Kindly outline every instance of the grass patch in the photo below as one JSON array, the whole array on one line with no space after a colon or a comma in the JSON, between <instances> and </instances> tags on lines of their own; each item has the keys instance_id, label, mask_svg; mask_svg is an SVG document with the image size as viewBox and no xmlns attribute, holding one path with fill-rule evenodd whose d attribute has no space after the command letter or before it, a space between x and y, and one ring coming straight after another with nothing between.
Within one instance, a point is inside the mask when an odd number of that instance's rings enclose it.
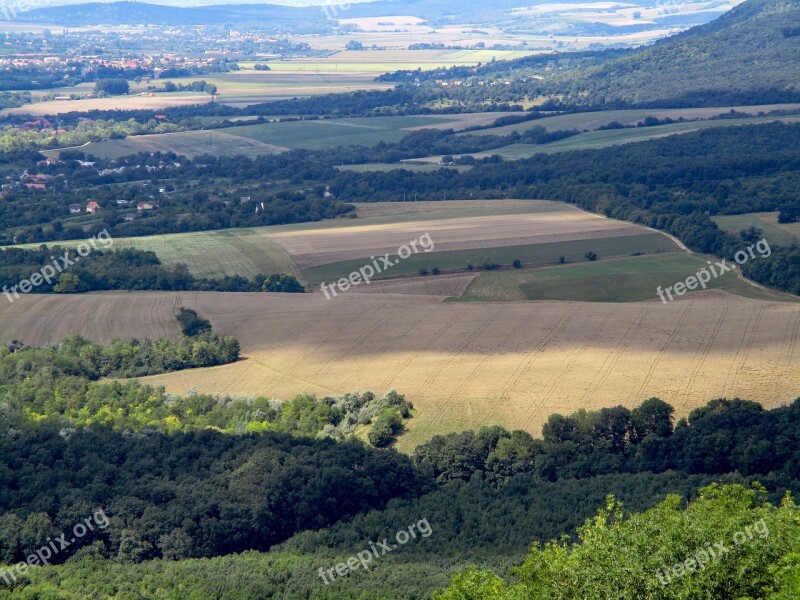
<instances>
[{"instance_id":1,"label":"grass patch","mask_svg":"<svg viewBox=\"0 0 800 600\"><path fill-rule=\"evenodd\" d=\"M269 123L243 126L225 129L226 133L251 139L268 144L272 144L295 149L330 149L348 145L357 145L374 146L381 142L397 142L410 133L409 128L432 126L449 122L447 118L433 118L422 116L401 116L399 117L387 117L311 120Z\"/></svg>"},{"instance_id":2,"label":"grass patch","mask_svg":"<svg viewBox=\"0 0 800 600\"><path fill-rule=\"evenodd\" d=\"M300 276L299 271L291 258L282 247L264 234L265 228L234 229L114 239L113 250L132 248L145 251L153 251L164 264L182 263L187 265L191 273L196 276L213 278L237 275L251 277L259 273L270 274L285 273ZM50 243L67 248L74 248L84 240L72 240ZM29 244L18 247L36 248L40 244Z\"/></svg>"},{"instance_id":3,"label":"grass patch","mask_svg":"<svg viewBox=\"0 0 800 600\"><path fill-rule=\"evenodd\" d=\"M423 268L430 272L435 268L445 271L465 268L469 264L478 267L490 263L507 266L518 259L526 266L539 266L558 263L561 256L569 263L587 261L585 254L593 250L601 257L629 256L635 253L646 254L675 251L676 247L672 241L659 233L647 233L638 235L527 245L425 253L416 254L398 263L390 270L378 275L375 279L391 278L401 276L417 275ZM328 264L304 270L303 275L306 280L313 283L330 282L346 276L371 262L369 257Z\"/></svg>"},{"instance_id":4,"label":"grass patch","mask_svg":"<svg viewBox=\"0 0 800 600\"><path fill-rule=\"evenodd\" d=\"M510 160L517 160L531 157L537 154L603 148L611 146L648 140L673 134L686 133L702 129L750 124L754 125L778 121L789 122L800 122L800 114L783 117L760 117L736 119L711 120L677 123L648 127L595 131L585 132L569 138L546 144L514 144L483 153L475 154L476 158L496 154Z\"/></svg>"},{"instance_id":5,"label":"grass patch","mask_svg":"<svg viewBox=\"0 0 800 600\"><path fill-rule=\"evenodd\" d=\"M778 212L767 212L763 213L748 213L739 215L719 216L712 217L712 219L720 228L736 234L741 230L755 227L762 230L764 236L770 244L787 246L797 242L800 238L800 223L781 224L777 223Z\"/></svg>"},{"instance_id":6,"label":"grass patch","mask_svg":"<svg viewBox=\"0 0 800 600\"><path fill-rule=\"evenodd\" d=\"M191 158L203 154L222 156L242 155L252 158L259 156L276 154L288 149L235 135L231 135L224 130L209 130L207 131L189 131L174 133L133 136L120 140L109 140L91 143L80 149L88 154L107 159L113 159L141 152L171 152ZM61 150L48 151L49 155L57 155Z\"/></svg>"},{"instance_id":7,"label":"grass patch","mask_svg":"<svg viewBox=\"0 0 800 600\"><path fill-rule=\"evenodd\" d=\"M644 256L523 271L505 271L481 274L470 284L465 293L458 301L515 301L548 300L598 302L633 302L659 299L656 291L658 286L665 288L689 277L706 265L706 259L696 255L672 253L655 256ZM772 300L781 299L777 293L761 291L729 272L710 282L708 289L722 289L735 294L758 299Z\"/></svg>"},{"instance_id":8,"label":"grass patch","mask_svg":"<svg viewBox=\"0 0 800 600\"><path fill-rule=\"evenodd\" d=\"M572 113L543 118L510 125L492 128L476 132L479 135L494 135L503 136L508 135L516 131L521 133L538 126L544 127L549 131L576 129L580 131L592 131L616 121L625 125L635 125L649 116L660 118L670 118L674 120L681 118L698 120L728 113L732 110L757 116L759 111L766 113L775 110L800 110L800 104L771 105L703 108L655 109L630 109Z\"/></svg>"}]
</instances>

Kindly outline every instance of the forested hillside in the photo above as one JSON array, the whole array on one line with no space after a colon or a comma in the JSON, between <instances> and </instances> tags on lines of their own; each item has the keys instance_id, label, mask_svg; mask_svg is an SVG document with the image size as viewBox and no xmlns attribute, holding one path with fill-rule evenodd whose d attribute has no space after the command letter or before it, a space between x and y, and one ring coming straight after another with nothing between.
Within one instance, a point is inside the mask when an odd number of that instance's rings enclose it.
<instances>
[{"instance_id":1,"label":"forested hillside","mask_svg":"<svg viewBox=\"0 0 800 600\"><path fill-rule=\"evenodd\" d=\"M579 72L570 74L569 80L577 80L573 88L569 89L567 77L558 78L551 85L577 102L579 96L584 98L583 102L595 105L624 103L638 105L678 106L721 105L728 103L757 103L759 98L800 98L800 4L792 0L749 0L709 24L695 28L630 55L610 60L601 66L586 70L581 79Z\"/></svg>"},{"instance_id":2,"label":"forested hillside","mask_svg":"<svg viewBox=\"0 0 800 600\"><path fill-rule=\"evenodd\" d=\"M546 598L557 572L567 586L564 598L605 598L612 589L632 590L628 598L674 598L733 585L755 598L788 598L796 585L797 509L789 500L781 504L785 492L800 490L799 403L769 412L749 401L714 401L673 425L672 407L654 398L632 411L620 407L551 416L540 439L494 427L436 438L419 449L411 459L351 442L313 441L300 432L227 435L212 431L170 435L152 432L133 435L95 428L70 430L28 425L3 436L0 550L4 562L18 560L22 551L63 530L90 510L103 509L109 524L51 562L57 566L30 570L12 586L19 596L67 597L90 588L121 599L137 589L149 598L173 598L190 591L207 597L356 598L422 598L454 581L442 598ZM693 555L705 542L722 541L763 519L767 530L731 558L662 591L656 572ZM326 586L317 572L424 518L432 532L376 560L368 571L357 571ZM518 564L521 589L509 587L490 573L471 570L473 564L505 576ZM583 545L571 548L566 541L554 542L524 558L530 543L559 539L563 535ZM699 490L713 482L745 486ZM609 568L622 579L598 581ZM628 514L661 504L643 516ZM695 501L685 513L681 497ZM249 549L263 551L271 551L219 556ZM618 498L604 509L609 493Z\"/></svg>"},{"instance_id":3,"label":"forested hillside","mask_svg":"<svg viewBox=\"0 0 800 600\"><path fill-rule=\"evenodd\" d=\"M494 62L477 69L458 67L421 74L397 72L383 80L411 83L420 76L427 83L413 92L418 102L432 102L436 94L440 104L474 106L481 101L518 103L524 100L544 102L543 108L549 109L555 106L590 108L639 106L688 107L797 101L800 95L800 5L792 0L748 0L718 19L657 42L653 46L625 52L613 51L540 55L511 61ZM456 81L460 84L443 89L435 81Z\"/></svg>"}]
</instances>

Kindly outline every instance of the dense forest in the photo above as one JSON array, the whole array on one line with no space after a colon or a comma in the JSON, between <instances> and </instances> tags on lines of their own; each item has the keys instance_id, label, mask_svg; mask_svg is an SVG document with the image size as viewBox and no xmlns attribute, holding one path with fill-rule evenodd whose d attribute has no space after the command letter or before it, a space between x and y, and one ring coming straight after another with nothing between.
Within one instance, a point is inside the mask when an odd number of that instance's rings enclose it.
<instances>
[{"instance_id":1,"label":"dense forest","mask_svg":"<svg viewBox=\"0 0 800 600\"><path fill-rule=\"evenodd\" d=\"M98 425L66 429L46 422L14 428L2 438L4 467L0 543L5 562L24 559L22 553L102 507L109 523L51 562L59 566L31 570L14 585L21 593L89 586L112 595L160 581L149 597L172 598L179 584L218 597L277 594L284 598L420 598L454 581L443 597L482 598L491 583L500 598L515 597L495 575L468 567L489 568L505 577L514 565L519 582L550 589L549 571L570 582L566 598L580 598L583 579L600 577L598 556L636 556L620 563L631 575L620 584L632 587L631 598L670 598L723 585L749 585L750 597L759 598L790 589L792 572L764 566L793 565L786 555L797 550L797 508L781 499L800 484L798 447L800 402L768 412L752 402L716 400L674 425L672 407L654 398L633 410L617 408L550 416L541 439L496 427L435 438L408 458L353 442L313 441L308 431L222 434L214 431L167 434L144 430L135 435ZM662 594L655 572L693 555L704 542L720 540L764 518L769 529L769 552L755 546L698 576L688 577ZM434 534L382 559L369 573L355 573L327 588L316 572L422 518L429 522ZM301 412L287 411L283 423L308 422ZM530 541L545 542L563 539L526 554ZM258 552L201 560L246 549ZM749 579L737 573L750 569L759 574ZM664 523L699 523L679 529ZM739 487L705 487L715 482ZM680 496L693 501L686 510Z\"/></svg>"}]
</instances>

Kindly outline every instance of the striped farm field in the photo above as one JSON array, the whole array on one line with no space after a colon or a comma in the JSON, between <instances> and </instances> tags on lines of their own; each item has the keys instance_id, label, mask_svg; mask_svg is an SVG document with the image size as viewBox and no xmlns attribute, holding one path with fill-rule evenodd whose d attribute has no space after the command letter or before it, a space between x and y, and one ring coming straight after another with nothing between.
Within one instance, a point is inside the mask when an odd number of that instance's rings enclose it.
<instances>
[{"instance_id":1,"label":"striped farm field","mask_svg":"<svg viewBox=\"0 0 800 600\"><path fill-rule=\"evenodd\" d=\"M673 253L678 249L671 240L662 234L645 232L638 235L627 235L604 237L598 235L592 238L560 241L552 240L532 244L431 252L415 254L393 266L391 270L377 275L376 279L391 278L416 274L421 270L462 271L469 265L479 269L486 264L494 264L508 267L517 259L527 268L557 264L562 256L569 263L589 261L585 256L589 251L605 258L647 254ZM348 275L371 261L361 258L309 268L303 271L304 278L310 282L331 282ZM565 293L571 293L568 287Z\"/></svg>"},{"instance_id":2,"label":"striped farm field","mask_svg":"<svg viewBox=\"0 0 800 600\"><path fill-rule=\"evenodd\" d=\"M435 129L463 129L468 127L490 124L497 118L509 113L472 113L461 115L422 115L308 120L265 123L226 128L224 133L264 143L294 149L329 149L341 146L356 145L374 146L381 142L391 143L398 142L413 131L426 128Z\"/></svg>"},{"instance_id":3,"label":"striped farm field","mask_svg":"<svg viewBox=\"0 0 800 600\"><path fill-rule=\"evenodd\" d=\"M114 239L114 248L134 248L155 252L165 264L185 263L194 275L201 277L220 277L228 275L251 277L256 274L289 273L314 281L345 271L344 275L351 273L350 263L360 268L370 256L396 252L399 247L428 233L434 245L434 252L421 252L393 270L392 275L415 273L420 267L461 268L471 261L477 265L490 260L506 264L517 258L532 264L554 263L564 253L570 261L580 260L589 249L604 257L675 250L675 246L669 238L638 226L587 213L565 203L541 200L465 200L458 201L356 204L358 217L288 225ZM80 241L60 242L64 247L75 247Z\"/></svg>"},{"instance_id":4,"label":"striped farm field","mask_svg":"<svg viewBox=\"0 0 800 600\"><path fill-rule=\"evenodd\" d=\"M471 217L429 219L362 224L357 219L334 227L273 232L270 237L287 251L300 268L305 270L326 265L348 261L361 261L372 256L396 255L399 248L425 236L429 241L420 241L416 258L427 253L430 258L439 253L467 250L482 250L484 254L491 248L515 247L607 238L619 238L654 233L642 227L588 213L566 204L546 203L542 206L543 212L531 212L520 214L502 214ZM674 248L673 243L659 234L654 235L661 236L664 250ZM407 268L400 261L394 265L399 269Z\"/></svg>"},{"instance_id":5,"label":"striped farm field","mask_svg":"<svg viewBox=\"0 0 800 600\"><path fill-rule=\"evenodd\" d=\"M517 113L467 113L455 115L435 116L430 115L309 120L248 124L225 128L132 136L123 139L92 142L81 147L82 152L103 158L112 159L140 152L172 152L192 158L201 154L224 156L244 155L250 157L279 153L292 149L328 149L350 145L375 145L381 142L397 142L414 131L421 129L452 129L457 130L492 124L497 118ZM368 170L390 170L399 168L403 165L368 165ZM61 149L44 151L50 156L57 156ZM423 165L419 170L431 170L431 165ZM358 169L364 166L353 165L349 168ZM414 168L412 163L407 168Z\"/></svg>"},{"instance_id":6,"label":"striped farm field","mask_svg":"<svg viewBox=\"0 0 800 600\"><path fill-rule=\"evenodd\" d=\"M263 395L285 400L305 391L321 396L370 389L379 394L396 388L416 404L416 416L400 446L405 451L437 434L497 423L509 428L523 428L538 435L548 414L620 405L632 407L655 395L676 406L678 418L715 397L741 397L759 401L768 408L793 401L800 393L800 304L752 300L715 290L682 297L674 302L604 303L542 301L446 303L436 296L350 293L328 301L322 294L297 295L232 293L111 293L74 296L33 295L0 305L0 337L40 345L54 343L71 332L106 341L116 336L153 336L176 332L172 312L176 305L191 307L211 320L217 332L239 338L245 359L232 365L160 375L143 380L183 395L191 388L204 392L241 396Z\"/></svg>"}]
</instances>

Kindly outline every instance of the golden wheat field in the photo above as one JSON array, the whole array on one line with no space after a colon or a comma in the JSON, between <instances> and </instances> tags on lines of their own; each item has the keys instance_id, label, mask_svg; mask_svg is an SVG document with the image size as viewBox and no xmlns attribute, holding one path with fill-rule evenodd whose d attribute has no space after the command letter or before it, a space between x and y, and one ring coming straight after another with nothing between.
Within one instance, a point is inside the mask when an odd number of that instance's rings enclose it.
<instances>
[{"instance_id":1,"label":"golden wheat field","mask_svg":"<svg viewBox=\"0 0 800 600\"><path fill-rule=\"evenodd\" d=\"M537 433L548 414L621 404L632 407L654 394L675 405L679 416L715 397L747 397L771 408L800 396L800 305L745 299L716 291L696 294L665 305L657 301L625 304L565 302L444 303L441 296L349 293L327 302L322 294L297 295L200 293L111 293L76 296L28 296L0 307L0 331L3 338L18 338L29 344L50 344L73 331L103 342L115 336L153 336L178 333L171 312L176 305L192 307L211 320L218 333L239 337L245 359L233 365L161 375L143 379L181 394L192 388L209 393L247 396L262 395L285 399L303 391L322 395L369 389L379 393L395 388L415 403L418 412L400 446L406 450L440 432L463 430L492 422Z\"/></svg>"}]
</instances>

